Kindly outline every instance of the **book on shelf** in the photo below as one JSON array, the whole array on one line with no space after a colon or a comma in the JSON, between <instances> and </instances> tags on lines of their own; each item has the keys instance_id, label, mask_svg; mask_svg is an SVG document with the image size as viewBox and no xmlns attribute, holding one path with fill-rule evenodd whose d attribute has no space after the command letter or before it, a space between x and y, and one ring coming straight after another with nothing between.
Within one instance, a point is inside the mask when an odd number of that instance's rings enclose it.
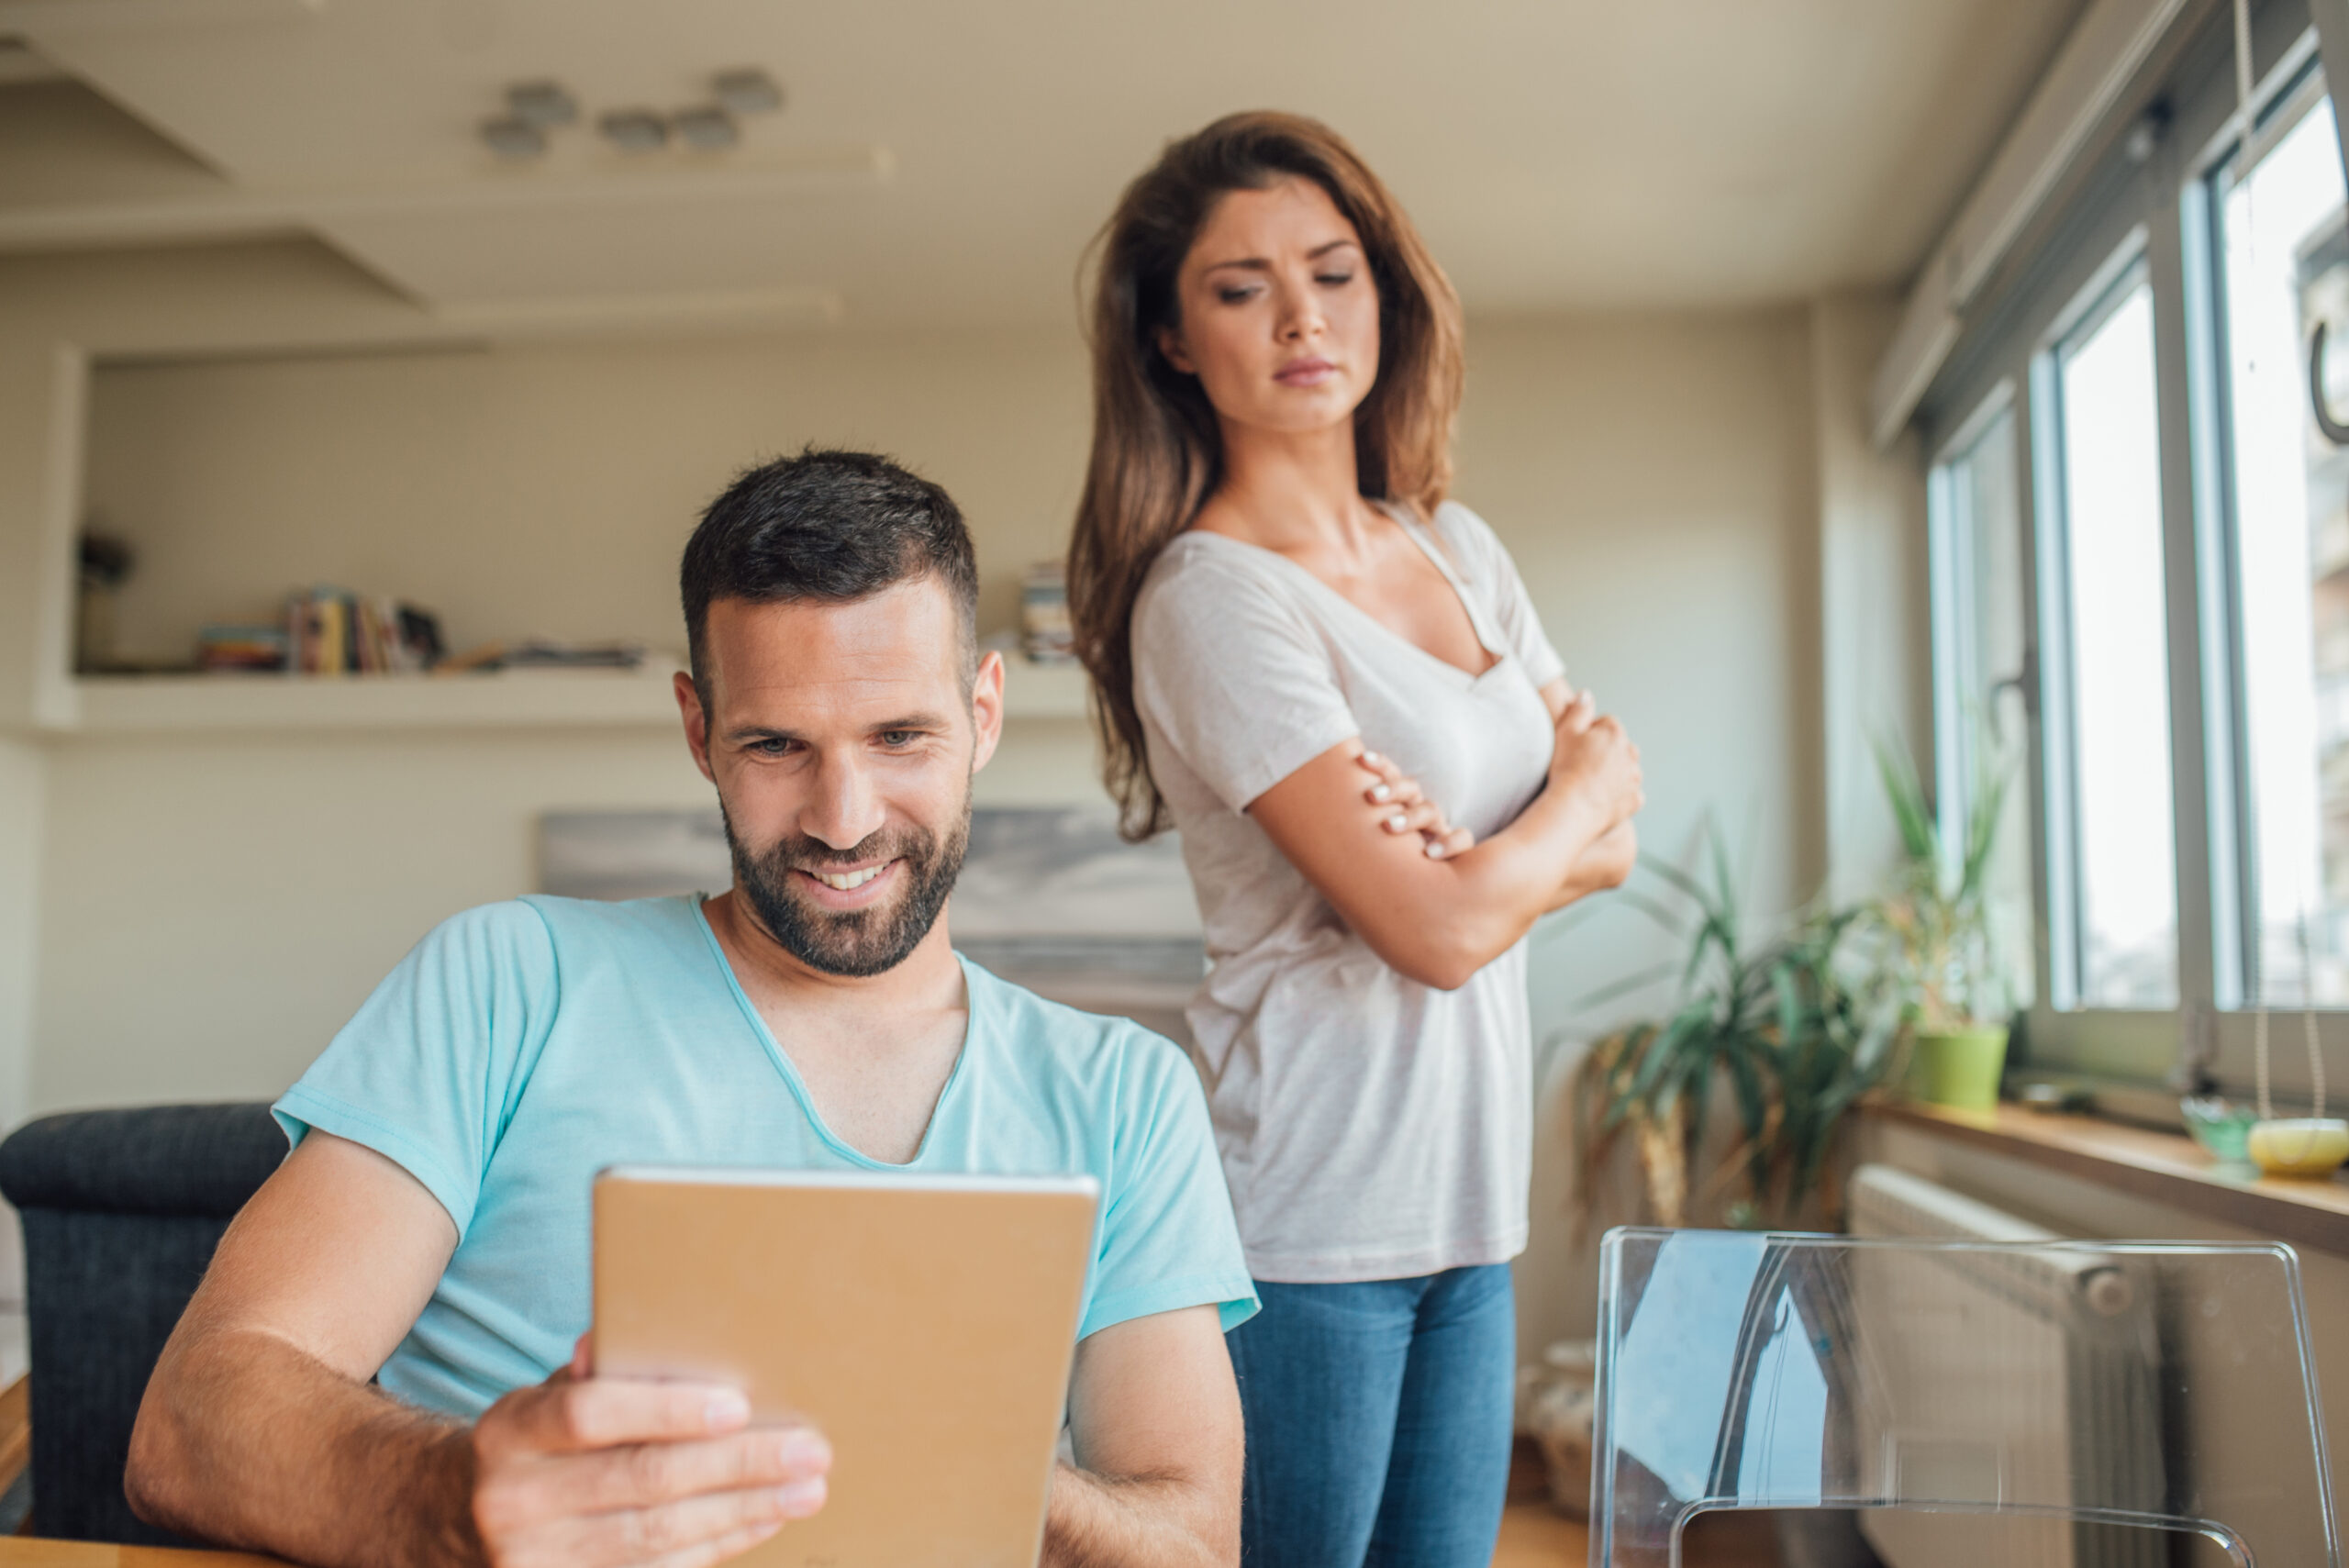
<instances>
[{"instance_id":1,"label":"book on shelf","mask_svg":"<svg viewBox=\"0 0 2349 1568\"><path fill-rule=\"evenodd\" d=\"M287 598L280 669L310 675L375 674L421 673L440 661L444 651L437 619L429 612L389 596L363 597L329 585L295 592ZM269 667L248 664L240 668Z\"/></svg>"}]
</instances>

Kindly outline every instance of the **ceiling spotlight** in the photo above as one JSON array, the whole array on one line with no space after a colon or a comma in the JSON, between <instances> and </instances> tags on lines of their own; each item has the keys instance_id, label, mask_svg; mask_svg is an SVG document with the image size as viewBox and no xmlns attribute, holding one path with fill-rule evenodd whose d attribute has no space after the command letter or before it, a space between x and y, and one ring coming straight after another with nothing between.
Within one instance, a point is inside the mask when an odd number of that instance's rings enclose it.
<instances>
[{"instance_id":1,"label":"ceiling spotlight","mask_svg":"<svg viewBox=\"0 0 2349 1568\"><path fill-rule=\"evenodd\" d=\"M504 117L486 120L479 127L479 134L491 151L502 159L518 161L541 156L547 150L545 136L539 126L518 117Z\"/></svg>"},{"instance_id":2,"label":"ceiling spotlight","mask_svg":"<svg viewBox=\"0 0 2349 1568\"><path fill-rule=\"evenodd\" d=\"M755 67L721 72L713 80L714 95L719 106L731 114L742 116L773 112L781 108L784 100L782 87L764 71Z\"/></svg>"},{"instance_id":3,"label":"ceiling spotlight","mask_svg":"<svg viewBox=\"0 0 2349 1568\"><path fill-rule=\"evenodd\" d=\"M619 150L629 154L660 150L667 142L669 125L661 116L647 110L608 111L600 117L598 126L599 132Z\"/></svg>"},{"instance_id":4,"label":"ceiling spotlight","mask_svg":"<svg viewBox=\"0 0 2349 1568\"><path fill-rule=\"evenodd\" d=\"M739 130L731 116L724 108L710 106L683 111L674 116L672 124L682 139L694 148L706 150L718 150L732 147L740 139Z\"/></svg>"},{"instance_id":5,"label":"ceiling spotlight","mask_svg":"<svg viewBox=\"0 0 2349 1568\"><path fill-rule=\"evenodd\" d=\"M573 124L578 118L578 104L570 93L551 79L510 84L506 91L507 103L513 117L543 128Z\"/></svg>"}]
</instances>

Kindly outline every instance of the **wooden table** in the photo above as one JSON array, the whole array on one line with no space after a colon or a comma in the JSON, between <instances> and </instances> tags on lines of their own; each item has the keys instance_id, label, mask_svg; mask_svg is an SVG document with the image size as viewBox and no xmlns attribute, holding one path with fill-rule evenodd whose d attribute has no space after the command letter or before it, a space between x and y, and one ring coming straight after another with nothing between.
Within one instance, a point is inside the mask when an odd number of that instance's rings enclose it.
<instances>
[{"instance_id":1,"label":"wooden table","mask_svg":"<svg viewBox=\"0 0 2349 1568\"><path fill-rule=\"evenodd\" d=\"M0 1568L287 1568L278 1560L235 1552L173 1550L0 1536ZM1494 1568L1579 1568L1587 1552L1586 1527L1562 1519L1538 1505L1522 1504L1510 1507L1504 1522Z\"/></svg>"},{"instance_id":2,"label":"wooden table","mask_svg":"<svg viewBox=\"0 0 2349 1568\"><path fill-rule=\"evenodd\" d=\"M236 1552L173 1550L20 1537L0 1536L0 1568L285 1568L278 1560Z\"/></svg>"}]
</instances>

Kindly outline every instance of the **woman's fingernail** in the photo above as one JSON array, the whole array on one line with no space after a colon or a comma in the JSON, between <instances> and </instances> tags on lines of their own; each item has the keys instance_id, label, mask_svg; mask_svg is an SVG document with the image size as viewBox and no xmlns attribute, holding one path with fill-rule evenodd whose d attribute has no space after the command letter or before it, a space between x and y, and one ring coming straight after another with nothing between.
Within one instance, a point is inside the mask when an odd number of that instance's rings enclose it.
<instances>
[{"instance_id":1,"label":"woman's fingernail","mask_svg":"<svg viewBox=\"0 0 2349 1568\"><path fill-rule=\"evenodd\" d=\"M1373 766L1380 765L1384 760L1379 753L1370 751L1365 751L1361 754L1360 761L1365 764Z\"/></svg>"},{"instance_id":2,"label":"woman's fingernail","mask_svg":"<svg viewBox=\"0 0 2349 1568\"><path fill-rule=\"evenodd\" d=\"M1392 793L1389 786L1383 783L1374 786L1369 793L1373 801L1383 802L1390 798Z\"/></svg>"},{"instance_id":3,"label":"woman's fingernail","mask_svg":"<svg viewBox=\"0 0 2349 1568\"><path fill-rule=\"evenodd\" d=\"M1406 825L1408 819L1403 814L1397 813L1386 819L1386 827L1391 831L1400 832Z\"/></svg>"},{"instance_id":4,"label":"woman's fingernail","mask_svg":"<svg viewBox=\"0 0 2349 1568\"><path fill-rule=\"evenodd\" d=\"M1447 851L1442 842L1431 840L1425 845L1425 852L1430 859L1443 859Z\"/></svg>"},{"instance_id":5,"label":"woman's fingernail","mask_svg":"<svg viewBox=\"0 0 2349 1568\"><path fill-rule=\"evenodd\" d=\"M748 1398L739 1391L726 1390L712 1396L705 1407L705 1424L713 1430L728 1429L740 1425L748 1419L750 1413Z\"/></svg>"}]
</instances>

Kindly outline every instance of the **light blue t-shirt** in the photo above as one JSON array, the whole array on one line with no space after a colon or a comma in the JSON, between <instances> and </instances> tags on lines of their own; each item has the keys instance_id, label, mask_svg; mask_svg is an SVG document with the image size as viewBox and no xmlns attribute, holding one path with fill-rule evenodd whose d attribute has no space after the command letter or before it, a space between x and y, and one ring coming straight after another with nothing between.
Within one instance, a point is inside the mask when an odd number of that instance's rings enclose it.
<instances>
[{"instance_id":1,"label":"light blue t-shirt","mask_svg":"<svg viewBox=\"0 0 2349 1568\"><path fill-rule=\"evenodd\" d=\"M312 1127L376 1150L415 1175L455 1220L460 1243L429 1304L379 1374L385 1390L424 1407L467 1418L566 1362L590 1318L590 1184L598 1170L619 1162L1008 1174L1091 1173L1101 1195L1078 1336L1137 1317L1215 1302L1229 1329L1256 1306L1195 1072L1176 1046L1127 1020L1089 1015L1041 999L964 960L969 1020L965 1041L915 1160L902 1168L867 1159L824 1127L796 1070L740 988L695 897L604 903L535 896L469 910L441 924L409 953L273 1110L295 1144Z\"/></svg>"}]
</instances>

